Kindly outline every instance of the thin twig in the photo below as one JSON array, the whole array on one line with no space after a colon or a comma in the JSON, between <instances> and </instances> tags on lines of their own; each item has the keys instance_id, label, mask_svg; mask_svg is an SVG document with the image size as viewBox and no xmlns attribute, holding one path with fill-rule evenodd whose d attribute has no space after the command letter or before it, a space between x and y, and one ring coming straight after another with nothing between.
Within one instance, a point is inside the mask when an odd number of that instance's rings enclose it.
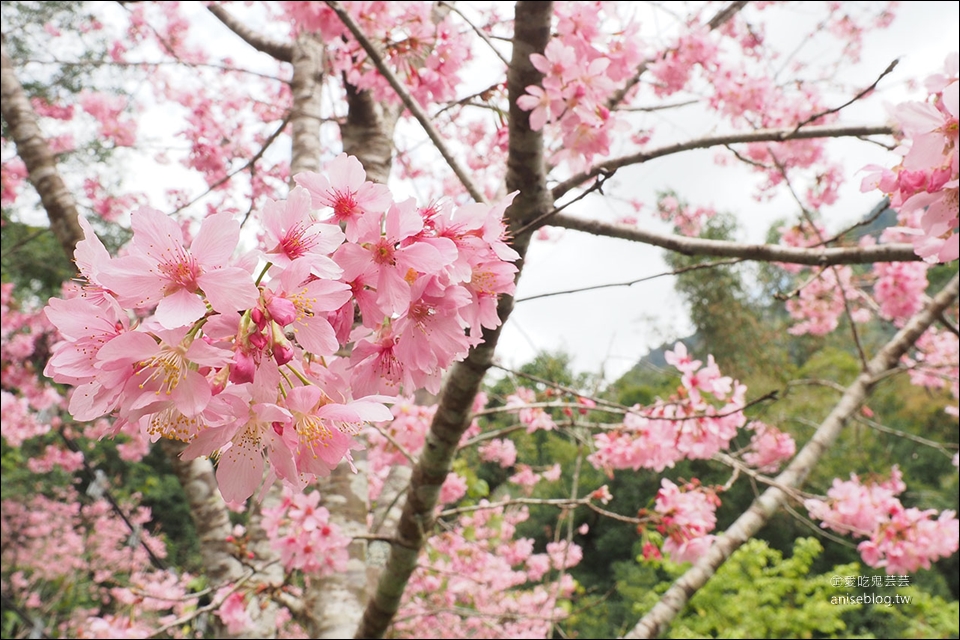
<instances>
[{"instance_id":1,"label":"thin twig","mask_svg":"<svg viewBox=\"0 0 960 640\"><path fill-rule=\"evenodd\" d=\"M862 416L854 416L854 420L874 430L903 438L934 449L938 450L949 458L953 457L959 445L954 443L946 444L947 445L886 426ZM947 448L951 447L953 451Z\"/></svg>"},{"instance_id":2,"label":"thin twig","mask_svg":"<svg viewBox=\"0 0 960 640\"><path fill-rule=\"evenodd\" d=\"M165 633L169 630L183 625L206 613L214 611L220 607L231 595L237 591L258 572L252 569L249 573L239 579L228 591L219 598L207 605L199 608L167 624L162 626L149 635L148 637L156 637Z\"/></svg>"},{"instance_id":3,"label":"thin twig","mask_svg":"<svg viewBox=\"0 0 960 640\"><path fill-rule=\"evenodd\" d=\"M387 65L378 51L349 14L337 0L326 0L326 4L333 10L365 51L373 64L394 90L404 105L419 123L434 145L474 200L480 203L488 203L481 189L474 183L469 174L460 164L447 146L443 138L433 126L428 116L414 99Z\"/></svg>"},{"instance_id":4,"label":"thin twig","mask_svg":"<svg viewBox=\"0 0 960 640\"><path fill-rule=\"evenodd\" d=\"M618 287L627 287L661 277L677 275L692 271L732 265L744 262L743 257L698 264L674 270L623 282L595 285L522 297L513 301L517 303L555 296L571 294L594 290Z\"/></svg>"},{"instance_id":5,"label":"thin twig","mask_svg":"<svg viewBox=\"0 0 960 640\"><path fill-rule=\"evenodd\" d=\"M670 103L658 105L650 106L624 107L619 108L618 111L625 112L655 112L672 109L693 105L700 103L700 99L692 99L674 103Z\"/></svg>"},{"instance_id":6,"label":"thin twig","mask_svg":"<svg viewBox=\"0 0 960 640\"><path fill-rule=\"evenodd\" d=\"M414 467L417 463L416 458L401 444L386 430L373 423L368 424L372 428L389 441Z\"/></svg>"},{"instance_id":7,"label":"thin twig","mask_svg":"<svg viewBox=\"0 0 960 640\"><path fill-rule=\"evenodd\" d=\"M167 567L163 560L159 558L147 544L145 539L140 534L140 528L134 525L114 497L108 487L102 487L102 494L118 517L123 521L129 530L146 552L153 566L161 571L165 571ZM100 482L95 470L89 462L82 448L71 438L66 435L63 426L56 431L69 449L75 453L80 453L81 463L84 470L92 482Z\"/></svg>"},{"instance_id":8,"label":"thin twig","mask_svg":"<svg viewBox=\"0 0 960 640\"><path fill-rule=\"evenodd\" d=\"M858 352L863 370L867 368L869 360L860 337L854 318L845 286L842 282L838 265L830 265L833 275L844 306L844 311L849 323L853 339ZM813 230L821 244L825 244L825 238L815 223L812 213L805 205L794 188L790 178L787 173L786 168L777 156L772 148L768 145L768 151L780 173L788 190L800 208L802 214Z\"/></svg>"},{"instance_id":9,"label":"thin twig","mask_svg":"<svg viewBox=\"0 0 960 640\"><path fill-rule=\"evenodd\" d=\"M222 71L240 73L251 75L274 81L284 82L285 80L277 76L248 69L213 63L185 62L179 59L160 61L125 61L103 60L77 61L66 61L58 59L55 55L53 60L31 59L24 59L25 63L45 65L58 65L66 67L97 67L106 66L142 68L148 68L166 66L180 66L187 65L199 68L208 68Z\"/></svg>"},{"instance_id":10,"label":"thin twig","mask_svg":"<svg viewBox=\"0 0 960 640\"><path fill-rule=\"evenodd\" d=\"M589 395L566 386L548 380L535 375L522 372L497 364L493 364L492 366L502 370L513 375L546 385L572 395L591 400L598 404L616 408L628 412L636 412L632 409L624 405L601 398Z\"/></svg>"},{"instance_id":11,"label":"thin twig","mask_svg":"<svg viewBox=\"0 0 960 640\"><path fill-rule=\"evenodd\" d=\"M955 324L947 317L945 313L941 313L938 317L938 320L942 326L955 335L960 336L960 328Z\"/></svg>"},{"instance_id":12,"label":"thin twig","mask_svg":"<svg viewBox=\"0 0 960 640\"><path fill-rule=\"evenodd\" d=\"M889 197L884 197L863 219L836 234L830 238L826 239L823 243L824 247L840 240L849 233L860 227L868 226L878 219L890 206L890 201Z\"/></svg>"},{"instance_id":13,"label":"thin twig","mask_svg":"<svg viewBox=\"0 0 960 640\"><path fill-rule=\"evenodd\" d=\"M803 127L821 118L839 111L862 98L874 90L881 80L895 69L899 62L899 58L893 60L871 85L861 91L852 98L840 106L812 115L799 123L793 132L799 131Z\"/></svg>"},{"instance_id":14,"label":"thin twig","mask_svg":"<svg viewBox=\"0 0 960 640\"><path fill-rule=\"evenodd\" d=\"M559 600L562 588L563 577L566 573L566 562L573 542L574 530L574 512L571 510L566 511L567 523L566 544L564 548L562 560L555 580L554 595L553 600L555 604ZM578 448L574 471L572 477L572 486L570 496L570 500L574 502L579 500L578 496L581 470L583 461L583 446L581 442ZM557 624L555 621L550 624L550 630L546 635L552 638ZM558 533L559 531L559 519L558 517Z\"/></svg>"},{"instance_id":15,"label":"thin twig","mask_svg":"<svg viewBox=\"0 0 960 640\"><path fill-rule=\"evenodd\" d=\"M708 148L732 144L770 141L779 142L797 139L852 137L892 134L893 130L890 125L876 126L827 126L813 125L796 132L793 128L763 129L705 137L646 150L611 159L600 163L585 171L568 178L553 188L553 197L557 198L602 173L612 173L623 167L644 163L650 160L691 150Z\"/></svg>"},{"instance_id":16,"label":"thin twig","mask_svg":"<svg viewBox=\"0 0 960 640\"><path fill-rule=\"evenodd\" d=\"M513 498L496 502L484 503L453 508L444 510L438 514L442 517L449 517L483 510L503 508L511 506L522 505L549 506L555 507L561 509L569 509L584 505L589 501L589 497L575 500L564 498L546 499L548 498Z\"/></svg>"},{"instance_id":17,"label":"thin twig","mask_svg":"<svg viewBox=\"0 0 960 640\"><path fill-rule=\"evenodd\" d=\"M288 123L290 118L290 113L287 113L278 128L265 139L259 151L252 156L245 164L229 173L209 186L208 189L188 202L182 205L168 215L174 215L191 206L240 173L252 167L265 153L269 147L279 136L283 131ZM242 222L246 222L246 216Z\"/></svg>"},{"instance_id":18,"label":"thin twig","mask_svg":"<svg viewBox=\"0 0 960 640\"><path fill-rule=\"evenodd\" d=\"M441 0L438 4L446 7L461 17L466 23L489 47L494 53L503 63L505 67L509 67L509 62L505 57L494 45L490 37L463 14L454 2L448 2Z\"/></svg>"},{"instance_id":19,"label":"thin twig","mask_svg":"<svg viewBox=\"0 0 960 640\"><path fill-rule=\"evenodd\" d=\"M843 546L850 548L857 548L856 544L847 539L829 532L795 510L788 502L783 505L784 510L793 516L799 522L810 529L817 534Z\"/></svg>"},{"instance_id":20,"label":"thin twig","mask_svg":"<svg viewBox=\"0 0 960 640\"><path fill-rule=\"evenodd\" d=\"M568 202L545 213L526 223L517 230L512 233L515 237L530 229L538 228L544 225L548 219L558 214L573 204L583 199L590 194L596 191L602 194L602 188L604 184L614 174L600 174L597 180L586 190Z\"/></svg>"}]
</instances>

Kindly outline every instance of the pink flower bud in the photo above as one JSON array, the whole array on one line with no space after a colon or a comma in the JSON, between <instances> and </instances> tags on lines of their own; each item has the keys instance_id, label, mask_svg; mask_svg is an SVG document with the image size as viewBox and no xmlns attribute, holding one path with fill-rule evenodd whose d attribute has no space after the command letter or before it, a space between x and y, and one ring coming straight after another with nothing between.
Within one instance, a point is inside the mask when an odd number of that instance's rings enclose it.
<instances>
[{"instance_id":1,"label":"pink flower bud","mask_svg":"<svg viewBox=\"0 0 960 640\"><path fill-rule=\"evenodd\" d=\"M252 354L242 351L237 351L234 358L234 362L231 371L229 381L235 384L241 384L249 382L253 382L256 365Z\"/></svg>"},{"instance_id":2,"label":"pink flower bud","mask_svg":"<svg viewBox=\"0 0 960 640\"><path fill-rule=\"evenodd\" d=\"M297 316L296 306L291 301L286 298L274 296L265 304L267 309L274 321L281 326L286 326L295 320Z\"/></svg>"}]
</instances>

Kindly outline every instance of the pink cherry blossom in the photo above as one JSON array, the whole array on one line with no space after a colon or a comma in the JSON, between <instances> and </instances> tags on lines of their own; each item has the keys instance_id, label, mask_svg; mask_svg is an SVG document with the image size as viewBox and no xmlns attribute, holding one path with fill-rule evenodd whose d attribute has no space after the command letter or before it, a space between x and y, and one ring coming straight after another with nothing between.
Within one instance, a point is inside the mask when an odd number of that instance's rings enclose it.
<instances>
[{"instance_id":1,"label":"pink cherry blossom","mask_svg":"<svg viewBox=\"0 0 960 640\"><path fill-rule=\"evenodd\" d=\"M356 242L360 235L373 229L379 232L379 215L385 212L391 203L390 193L385 186L365 181L366 173L360 163L355 157L340 154L334 161L327 165L326 174L310 173L303 173L294 177L295 181L309 193L315 208L332 207L334 221L345 225L346 238L350 242Z\"/></svg>"},{"instance_id":2,"label":"pink cherry blossom","mask_svg":"<svg viewBox=\"0 0 960 640\"><path fill-rule=\"evenodd\" d=\"M752 421L745 426L754 431L749 447L749 451L743 455L743 461L762 472L769 473L777 471L783 461L793 457L796 451L796 444L791 435L758 421Z\"/></svg>"},{"instance_id":3,"label":"pink cherry blossom","mask_svg":"<svg viewBox=\"0 0 960 640\"><path fill-rule=\"evenodd\" d=\"M338 278L343 271L328 257L343 243L344 235L336 225L318 223L313 217L310 205L311 197L305 189L298 187L292 189L285 201L279 202L268 200L264 206L262 216L264 227L266 244L271 247L267 252L268 258L281 268L285 268L295 261L303 259L309 267L308 272L319 278Z\"/></svg>"},{"instance_id":4,"label":"pink cherry blossom","mask_svg":"<svg viewBox=\"0 0 960 640\"><path fill-rule=\"evenodd\" d=\"M207 311L204 297L219 314L240 311L254 305L259 295L248 272L238 267L225 266L236 246L239 235L239 223L226 213L216 214L205 219L196 238L188 250L184 245L183 232L171 219L155 209L143 207L131 216L134 236L130 255L113 260L101 274L102 282L112 290L122 305L143 309L157 305L156 318L166 328L171 329L189 324L201 318Z\"/></svg>"}]
</instances>

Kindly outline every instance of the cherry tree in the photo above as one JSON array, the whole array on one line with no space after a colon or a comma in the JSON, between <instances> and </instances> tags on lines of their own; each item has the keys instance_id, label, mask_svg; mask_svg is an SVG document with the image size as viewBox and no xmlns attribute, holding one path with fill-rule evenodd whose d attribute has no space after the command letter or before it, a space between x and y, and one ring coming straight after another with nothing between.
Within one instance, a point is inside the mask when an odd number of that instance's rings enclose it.
<instances>
[{"instance_id":1,"label":"cherry tree","mask_svg":"<svg viewBox=\"0 0 960 640\"><path fill-rule=\"evenodd\" d=\"M79 274L47 301L3 283L3 440L33 474L3 498L3 603L27 633L89 637L221 637L550 637L579 602L573 570L584 558L574 514L588 512L636 530L645 557L692 563L626 637L661 635L697 590L781 508L804 509L823 530L855 541L864 564L892 575L910 574L958 551L957 514L900 502L907 487L894 458L884 479L852 471L820 496L804 492L803 483L881 382L897 374L953 397L943 420L956 420L958 388L957 274L930 292L929 269L958 259L958 56L952 53L882 119L867 124L847 116L878 97L898 63L851 80L843 70L857 64L864 38L894 21L896 5L823 3L793 52L767 33L813 9L778 3L710 2L675 8L611 3L326 2L81 5L51 20L43 7L6 7L2 60L4 224L23 224L37 211ZM551 242L563 229L715 260L697 269L740 261L768 263L795 287L784 304L792 335L845 335L861 367L829 413L803 438L752 413L777 395L753 392L712 356L677 341L664 355L677 383L665 396L627 407L594 390L532 378L504 398L487 398L482 386L511 313L531 242ZM794 216L773 243L753 244L704 237L715 207L671 194L645 205L617 175L682 153L714 149L719 164L753 173L758 202L786 196ZM178 566L149 511L91 458L100 439L115 438L118 459L133 464L161 451L179 482L199 541L199 567ZM708 460L732 470L726 485L663 476L646 504L618 504L608 485L582 486L588 466L610 476L665 472L686 460ZM828 219L851 181L896 211L897 224L856 242ZM562 431L578 448L572 468L524 461L512 434ZM723 532L716 529L724 493L739 480L766 488ZM556 509L553 540L542 546L517 532L534 506ZM835 155L837 139L858 140L875 158L859 175ZM709 123L705 134L686 137L657 123L662 111ZM508 478L493 494L481 486L472 464L500 467ZM567 473L564 499L532 495ZM57 79L78 68L88 75L77 90ZM953 459L958 446L913 436ZM615 279L621 264L584 265ZM673 233L655 231L654 217L672 225ZM864 339L878 325L884 341Z\"/></svg>"}]
</instances>

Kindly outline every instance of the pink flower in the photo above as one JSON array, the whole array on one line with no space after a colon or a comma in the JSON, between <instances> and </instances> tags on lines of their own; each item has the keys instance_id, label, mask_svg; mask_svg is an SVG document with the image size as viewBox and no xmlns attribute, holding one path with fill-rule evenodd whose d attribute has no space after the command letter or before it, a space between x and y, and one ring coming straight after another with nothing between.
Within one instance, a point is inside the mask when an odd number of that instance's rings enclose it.
<instances>
[{"instance_id":1,"label":"pink flower","mask_svg":"<svg viewBox=\"0 0 960 640\"><path fill-rule=\"evenodd\" d=\"M176 330L157 330L156 337L140 331L128 332L115 338L101 348L97 361L112 368L130 366L131 379L125 390L126 399L125 404L129 409L150 412L151 406L171 401L184 416L194 416L204 410L212 395L209 383L192 365L219 367L225 366L229 361L229 351L215 347L202 340L195 340L186 337L187 328Z\"/></svg>"},{"instance_id":2,"label":"pink flower","mask_svg":"<svg viewBox=\"0 0 960 640\"><path fill-rule=\"evenodd\" d=\"M401 313L407 310L411 299L411 285L420 275L437 273L444 265L442 254L431 244L417 241L413 238L423 230L423 221L417 210L413 199L391 206L386 215L385 234L381 234L379 227L368 229L358 237L362 244L344 244L334 256L348 273L360 273L371 263L376 278L377 302L383 312L388 315Z\"/></svg>"},{"instance_id":3,"label":"pink flower","mask_svg":"<svg viewBox=\"0 0 960 640\"><path fill-rule=\"evenodd\" d=\"M181 455L186 460L220 451L216 476L221 494L227 503L241 503L251 496L262 483L264 472L264 452L270 460L272 478L279 477L298 487L302 486L292 450L283 437L286 426L293 420L290 412L268 400L276 397L276 388L270 389L269 374L261 370L252 385L231 387L216 397L228 405L232 420L221 426L212 426L199 433Z\"/></svg>"},{"instance_id":4,"label":"pink flower","mask_svg":"<svg viewBox=\"0 0 960 640\"><path fill-rule=\"evenodd\" d=\"M392 417L390 411L380 403L367 400L353 402L345 405L332 403L318 386L302 386L290 390L284 403L292 418L291 429L283 429L283 438L292 440L288 443L295 452L297 467L300 473L325 477L347 454L354 444L349 434L357 433L363 423L388 420Z\"/></svg>"},{"instance_id":5,"label":"pink flower","mask_svg":"<svg viewBox=\"0 0 960 640\"><path fill-rule=\"evenodd\" d=\"M380 215L386 211L392 200L390 193L386 186L365 181L366 174L360 162L355 157L342 154L326 166L326 175L315 173L301 173L294 177L297 184L307 190L311 196L314 208L329 207L333 209L333 218L335 222L345 224L346 239L350 242L356 242L361 234L372 229L379 231Z\"/></svg>"},{"instance_id":6,"label":"pink flower","mask_svg":"<svg viewBox=\"0 0 960 640\"><path fill-rule=\"evenodd\" d=\"M173 220L155 209L143 206L131 216L134 236L130 254L114 260L101 274L102 282L116 293L121 304L136 308L147 308L157 304L156 319L167 329L191 325L207 312L204 297L218 313L231 313L252 307L258 299L258 292L247 272L241 268L225 266L236 246L239 236L239 223L226 212L206 217L189 251L184 245L183 232Z\"/></svg>"},{"instance_id":7,"label":"pink flower","mask_svg":"<svg viewBox=\"0 0 960 640\"><path fill-rule=\"evenodd\" d=\"M478 451L481 459L487 462L496 462L502 467L510 467L515 464L517 453L516 448L512 440L506 439L493 439L481 446Z\"/></svg>"},{"instance_id":8,"label":"pink flower","mask_svg":"<svg viewBox=\"0 0 960 640\"><path fill-rule=\"evenodd\" d=\"M778 471L781 462L792 457L796 451L796 443L789 434L781 432L775 428L758 421L753 421L747 425L746 429L753 429L755 432L751 439L750 450L742 457L745 462L763 472L768 473Z\"/></svg>"},{"instance_id":9,"label":"pink flower","mask_svg":"<svg viewBox=\"0 0 960 640\"><path fill-rule=\"evenodd\" d=\"M236 591L228 596L223 602L216 612L230 634L240 634L252 628L254 623L247 609L244 592ZM230 587L224 587L221 591L225 591Z\"/></svg>"},{"instance_id":10,"label":"pink flower","mask_svg":"<svg viewBox=\"0 0 960 640\"><path fill-rule=\"evenodd\" d=\"M337 278L343 273L339 266L328 257L332 253L342 244L344 236L339 227L329 224L322 224L313 219L310 206L311 196L306 190L300 187L294 187L285 201L277 202L269 200L265 203L262 216L267 245L273 247L268 252L268 258L279 267L284 268L298 260L304 260L309 267L308 272L319 278Z\"/></svg>"},{"instance_id":11,"label":"pink flower","mask_svg":"<svg viewBox=\"0 0 960 640\"><path fill-rule=\"evenodd\" d=\"M660 523L657 528L665 537L663 549L676 562L695 561L708 550L715 537L709 534L716 525L715 511L720 502L714 492L690 483L682 488L663 478L661 490L657 494L655 509L660 517Z\"/></svg>"},{"instance_id":12,"label":"pink flower","mask_svg":"<svg viewBox=\"0 0 960 640\"><path fill-rule=\"evenodd\" d=\"M686 347L682 342L677 342L674 347L674 351L666 351L664 355L667 363L675 367L683 373L688 373L694 371L700 367L701 361L692 359L688 354Z\"/></svg>"},{"instance_id":13,"label":"pink flower","mask_svg":"<svg viewBox=\"0 0 960 640\"><path fill-rule=\"evenodd\" d=\"M455 472L449 472L442 486L438 500L439 504L450 504L459 501L466 493L468 488L465 479Z\"/></svg>"},{"instance_id":14,"label":"pink flower","mask_svg":"<svg viewBox=\"0 0 960 640\"><path fill-rule=\"evenodd\" d=\"M330 280L314 279L306 272L310 265L305 262L290 265L281 275L278 288L271 303L276 310L283 310L278 319L282 326L292 326L295 336L304 349L317 355L328 356L336 352L340 345L333 328L327 318L327 313L337 310L350 299L350 290L347 284Z\"/></svg>"}]
</instances>

